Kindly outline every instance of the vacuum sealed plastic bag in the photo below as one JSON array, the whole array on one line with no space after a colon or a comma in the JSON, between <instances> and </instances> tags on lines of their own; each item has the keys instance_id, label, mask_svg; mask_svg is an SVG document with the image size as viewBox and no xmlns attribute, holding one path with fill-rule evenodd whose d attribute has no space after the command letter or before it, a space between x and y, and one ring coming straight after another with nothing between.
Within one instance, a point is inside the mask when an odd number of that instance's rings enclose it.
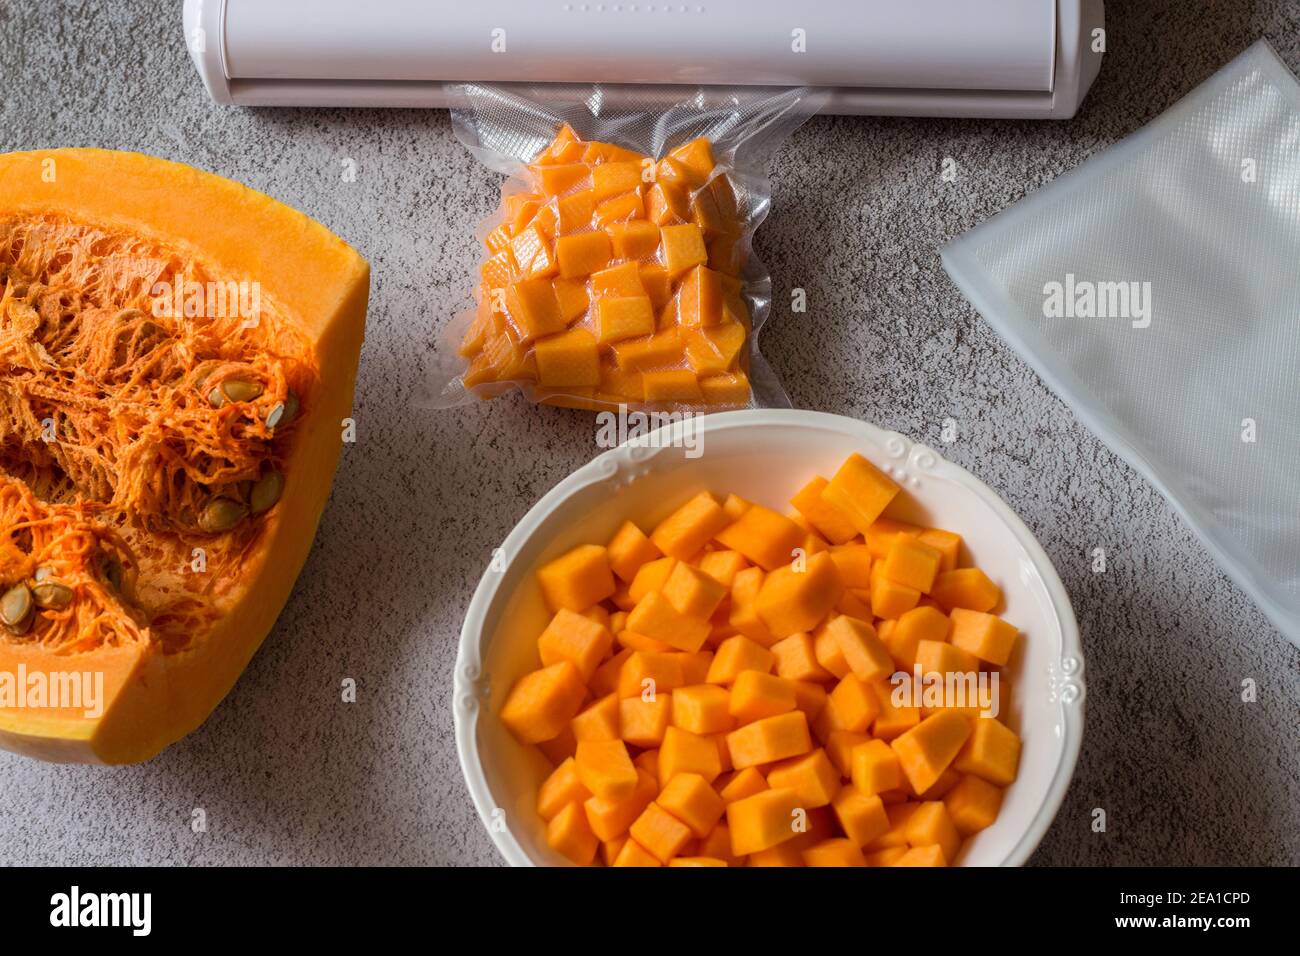
<instances>
[{"instance_id":1,"label":"vacuum sealed plastic bag","mask_svg":"<svg viewBox=\"0 0 1300 956\"><path fill-rule=\"evenodd\" d=\"M770 311L770 279L752 252L752 235L767 214L770 195L766 171L771 155L819 105L823 94L801 89L732 91L576 86L539 92L530 86L458 85L452 119L456 134L482 163L509 176L503 188L501 209L476 233L485 246L472 307L459 314L441 333L428 403L443 407L520 389L530 401L596 410L629 408L703 411L789 404L757 348L757 334Z\"/></svg>"},{"instance_id":2,"label":"vacuum sealed plastic bag","mask_svg":"<svg viewBox=\"0 0 1300 956\"><path fill-rule=\"evenodd\" d=\"M952 243L942 254L948 273L986 319L1028 360L1085 424L1154 483L1201 536L1223 566L1291 640L1300 645L1300 246L1300 84L1262 40L1146 128Z\"/></svg>"}]
</instances>

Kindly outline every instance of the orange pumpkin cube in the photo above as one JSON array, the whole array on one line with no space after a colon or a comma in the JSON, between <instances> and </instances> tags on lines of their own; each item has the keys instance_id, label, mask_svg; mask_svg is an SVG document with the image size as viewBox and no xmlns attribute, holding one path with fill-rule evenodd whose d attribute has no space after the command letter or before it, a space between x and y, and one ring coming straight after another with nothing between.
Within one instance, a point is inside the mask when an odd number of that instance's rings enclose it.
<instances>
[{"instance_id":1,"label":"orange pumpkin cube","mask_svg":"<svg viewBox=\"0 0 1300 956\"><path fill-rule=\"evenodd\" d=\"M657 780L650 774L638 768L637 773L638 783L629 796L616 800L593 796L588 797L583 803L583 808L592 832L603 842L611 841L626 833L631 825L654 799L658 790Z\"/></svg>"},{"instance_id":2,"label":"orange pumpkin cube","mask_svg":"<svg viewBox=\"0 0 1300 956\"><path fill-rule=\"evenodd\" d=\"M679 773L696 773L710 783L722 773L721 760L717 744L708 737L697 735L670 725L665 733L663 742L659 749L658 761L659 783L665 787Z\"/></svg>"},{"instance_id":3,"label":"orange pumpkin cube","mask_svg":"<svg viewBox=\"0 0 1300 956\"><path fill-rule=\"evenodd\" d=\"M642 175L642 166L639 160L604 162L590 169L593 190L598 202L617 195L639 190L643 182Z\"/></svg>"},{"instance_id":4,"label":"orange pumpkin cube","mask_svg":"<svg viewBox=\"0 0 1300 956\"><path fill-rule=\"evenodd\" d=\"M692 214L688 192L679 185L671 182L657 182L648 189L646 200L647 216L655 224L661 226L684 222L692 218Z\"/></svg>"},{"instance_id":5,"label":"orange pumpkin cube","mask_svg":"<svg viewBox=\"0 0 1300 956\"><path fill-rule=\"evenodd\" d=\"M851 840L844 838L833 838L819 842L801 852L807 867L866 867L866 861L859 846Z\"/></svg>"},{"instance_id":6,"label":"orange pumpkin cube","mask_svg":"<svg viewBox=\"0 0 1300 956\"><path fill-rule=\"evenodd\" d=\"M978 672L978 660L971 654L947 642L925 640L917 643L915 665L920 667L922 675L936 674L945 675L950 673L973 674Z\"/></svg>"},{"instance_id":7,"label":"orange pumpkin cube","mask_svg":"<svg viewBox=\"0 0 1300 956\"><path fill-rule=\"evenodd\" d=\"M969 774L962 776L956 786L945 795L943 799L949 815L958 832L964 836L970 836L992 825L1000 809L1003 796L1002 790L978 776Z\"/></svg>"},{"instance_id":8,"label":"orange pumpkin cube","mask_svg":"<svg viewBox=\"0 0 1300 956\"><path fill-rule=\"evenodd\" d=\"M796 564L777 568L767 575L755 602L755 610L778 640L795 633L811 631L833 607L843 588L830 553L824 552L808 557L801 571Z\"/></svg>"},{"instance_id":9,"label":"orange pumpkin cube","mask_svg":"<svg viewBox=\"0 0 1300 956\"><path fill-rule=\"evenodd\" d=\"M792 505L805 517L812 526L832 544L843 545L852 540L858 534L858 530L845 514L822 497L822 493L830 482L820 476L814 476L791 500Z\"/></svg>"},{"instance_id":10,"label":"orange pumpkin cube","mask_svg":"<svg viewBox=\"0 0 1300 956\"><path fill-rule=\"evenodd\" d=\"M648 258L655 254L660 238L658 226L654 223L640 218L633 218L629 221L621 222L613 222L605 226L605 230L610 238L615 256L623 259L638 260ZM638 196L638 207L635 211L639 216L645 213Z\"/></svg>"},{"instance_id":11,"label":"orange pumpkin cube","mask_svg":"<svg viewBox=\"0 0 1300 956\"><path fill-rule=\"evenodd\" d=\"M625 582L631 583L642 566L661 557L661 552L636 524L626 520L606 546L607 559L613 573Z\"/></svg>"},{"instance_id":12,"label":"orange pumpkin cube","mask_svg":"<svg viewBox=\"0 0 1300 956\"><path fill-rule=\"evenodd\" d=\"M710 633L710 626L707 620L688 616L676 609L662 591L655 591L646 595L629 614L625 630L646 636L680 650L688 652L698 651Z\"/></svg>"},{"instance_id":13,"label":"orange pumpkin cube","mask_svg":"<svg viewBox=\"0 0 1300 956\"><path fill-rule=\"evenodd\" d=\"M831 762L825 750L818 748L807 754L781 761L769 769L766 776L769 786L776 789L785 788L794 790L798 795L802 806L809 809L829 805L841 788L842 783L840 775Z\"/></svg>"},{"instance_id":14,"label":"orange pumpkin cube","mask_svg":"<svg viewBox=\"0 0 1300 956\"><path fill-rule=\"evenodd\" d=\"M556 254L560 276L570 279L584 277L607 267L611 258L612 250L610 239L604 232L594 231L568 235L558 238L555 243Z\"/></svg>"},{"instance_id":15,"label":"orange pumpkin cube","mask_svg":"<svg viewBox=\"0 0 1300 956\"><path fill-rule=\"evenodd\" d=\"M951 625L950 619L936 608L928 606L919 606L902 614L888 631L883 627L879 629L879 635L889 651L895 663L900 669L911 672L916 661L917 647L921 641L943 642L947 640Z\"/></svg>"},{"instance_id":16,"label":"orange pumpkin cube","mask_svg":"<svg viewBox=\"0 0 1300 956\"><path fill-rule=\"evenodd\" d=\"M711 684L732 684L742 672L755 671L766 674L770 672L775 660L772 652L761 645L741 635L736 635L725 640L718 646L705 681Z\"/></svg>"},{"instance_id":17,"label":"orange pumpkin cube","mask_svg":"<svg viewBox=\"0 0 1300 956\"><path fill-rule=\"evenodd\" d=\"M952 624L951 643L979 659L998 666L1006 665L1013 650L1019 632L1015 627L995 615L958 607L950 612Z\"/></svg>"},{"instance_id":18,"label":"orange pumpkin cube","mask_svg":"<svg viewBox=\"0 0 1300 956\"><path fill-rule=\"evenodd\" d=\"M887 618L899 618L903 614L917 606L921 595L920 590L890 580L880 575L876 575L870 591L872 612L876 617Z\"/></svg>"},{"instance_id":19,"label":"orange pumpkin cube","mask_svg":"<svg viewBox=\"0 0 1300 956\"><path fill-rule=\"evenodd\" d=\"M691 369L665 369L642 372L643 397L645 401L651 403L695 403L703 401L698 379Z\"/></svg>"},{"instance_id":20,"label":"orange pumpkin cube","mask_svg":"<svg viewBox=\"0 0 1300 956\"><path fill-rule=\"evenodd\" d=\"M938 550L941 555L941 561L940 572L955 570L959 559L962 540L961 536L953 532L936 528L926 528L917 535L918 540Z\"/></svg>"},{"instance_id":21,"label":"orange pumpkin cube","mask_svg":"<svg viewBox=\"0 0 1300 956\"><path fill-rule=\"evenodd\" d=\"M566 609L579 612L611 596L615 590L615 584L605 548L597 545L580 545L558 558L542 566L536 574L547 603L553 612Z\"/></svg>"},{"instance_id":22,"label":"orange pumpkin cube","mask_svg":"<svg viewBox=\"0 0 1300 956\"><path fill-rule=\"evenodd\" d=\"M1013 782L1017 776L1021 742L1017 734L1000 721L989 718L976 718L971 721L973 729L963 748L953 763L954 768L962 773L973 774L999 786L1006 786Z\"/></svg>"},{"instance_id":23,"label":"orange pumpkin cube","mask_svg":"<svg viewBox=\"0 0 1300 956\"><path fill-rule=\"evenodd\" d=\"M546 838L548 845L578 865L590 865L594 860L600 842L591 830L581 804L574 802L569 804L549 821L546 830Z\"/></svg>"},{"instance_id":24,"label":"orange pumpkin cube","mask_svg":"<svg viewBox=\"0 0 1300 956\"><path fill-rule=\"evenodd\" d=\"M844 615L840 615L827 623L825 630L836 641L850 671L864 681L872 681L884 678L893 672L893 660L884 644L879 639L869 623Z\"/></svg>"},{"instance_id":25,"label":"orange pumpkin cube","mask_svg":"<svg viewBox=\"0 0 1300 956\"><path fill-rule=\"evenodd\" d=\"M826 710L834 715L830 722L832 731L844 730L854 733L865 733L879 714L881 710L879 700L870 683L853 673L848 673L836 686L829 696Z\"/></svg>"},{"instance_id":26,"label":"orange pumpkin cube","mask_svg":"<svg viewBox=\"0 0 1300 956\"><path fill-rule=\"evenodd\" d=\"M661 807L687 826L696 838L704 838L712 831L725 812L725 804L718 794L702 776L692 773L678 773L665 786L656 801Z\"/></svg>"},{"instance_id":27,"label":"orange pumpkin cube","mask_svg":"<svg viewBox=\"0 0 1300 956\"><path fill-rule=\"evenodd\" d=\"M684 678L680 653L636 651L625 660L618 673L617 692L620 699L636 697L647 699L672 691L681 686Z\"/></svg>"},{"instance_id":28,"label":"orange pumpkin cube","mask_svg":"<svg viewBox=\"0 0 1300 956\"><path fill-rule=\"evenodd\" d=\"M961 837L952 822L943 803L938 801L922 802L917 809L909 818L904 828L904 835L913 847L937 846L942 850L945 861L955 858L960 847Z\"/></svg>"},{"instance_id":29,"label":"orange pumpkin cube","mask_svg":"<svg viewBox=\"0 0 1300 956\"><path fill-rule=\"evenodd\" d=\"M504 298L508 316L519 334L521 343L527 343L535 339L563 332L566 327L553 285L549 279L523 279L507 287Z\"/></svg>"},{"instance_id":30,"label":"orange pumpkin cube","mask_svg":"<svg viewBox=\"0 0 1300 956\"><path fill-rule=\"evenodd\" d=\"M940 846L935 845L920 847L912 847L903 854L891 865L898 867L947 867L947 861Z\"/></svg>"},{"instance_id":31,"label":"orange pumpkin cube","mask_svg":"<svg viewBox=\"0 0 1300 956\"><path fill-rule=\"evenodd\" d=\"M679 560L673 557L664 557L645 562L638 570L630 583L627 596L633 607L651 593L661 591Z\"/></svg>"},{"instance_id":32,"label":"orange pumpkin cube","mask_svg":"<svg viewBox=\"0 0 1300 956\"><path fill-rule=\"evenodd\" d=\"M812 748L806 715L796 710L758 720L728 734L727 742L734 766L738 769L765 764L806 753Z\"/></svg>"},{"instance_id":33,"label":"orange pumpkin cube","mask_svg":"<svg viewBox=\"0 0 1300 956\"><path fill-rule=\"evenodd\" d=\"M883 792L897 789L902 786L903 776L900 762L897 756L884 741L876 739L856 746L851 753L851 775L854 786L864 795L877 795Z\"/></svg>"},{"instance_id":34,"label":"orange pumpkin cube","mask_svg":"<svg viewBox=\"0 0 1300 956\"><path fill-rule=\"evenodd\" d=\"M649 298L643 296L599 299L596 304L596 320L599 343L603 345L629 339L652 335L655 331L655 317Z\"/></svg>"},{"instance_id":35,"label":"orange pumpkin cube","mask_svg":"<svg viewBox=\"0 0 1300 956\"><path fill-rule=\"evenodd\" d=\"M882 577L895 583L904 585L924 593L930 592L941 566L942 553L917 538L901 538L896 540L881 563L880 572Z\"/></svg>"},{"instance_id":36,"label":"orange pumpkin cube","mask_svg":"<svg viewBox=\"0 0 1300 956\"><path fill-rule=\"evenodd\" d=\"M571 727L576 741L595 740L620 740L620 711L619 700L615 693L610 693L578 713L571 721Z\"/></svg>"},{"instance_id":37,"label":"orange pumpkin cube","mask_svg":"<svg viewBox=\"0 0 1300 956\"><path fill-rule=\"evenodd\" d=\"M590 793L578 777L575 762L571 756L556 767L539 788L536 805L539 816L548 821L571 803L582 803L590 797Z\"/></svg>"},{"instance_id":38,"label":"orange pumpkin cube","mask_svg":"<svg viewBox=\"0 0 1300 956\"><path fill-rule=\"evenodd\" d=\"M728 709L730 696L724 688L713 684L703 683L678 689L673 696L673 707L671 723L675 726L694 734L704 736L727 732L734 728L735 721Z\"/></svg>"},{"instance_id":39,"label":"orange pumpkin cube","mask_svg":"<svg viewBox=\"0 0 1300 956\"><path fill-rule=\"evenodd\" d=\"M613 639L607 627L583 615L563 607L554 616L538 640L538 648L542 664L548 666L567 659L578 667L584 681L589 681L599 665L611 651Z\"/></svg>"},{"instance_id":40,"label":"orange pumpkin cube","mask_svg":"<svg viewBox=\"0 0 1300 956\"><path fill-rule=\"evenodd\" d=\"M788 789L768 789L746 798L728 804L726 810L727 824L731 837L733 855L740 857L766 850L793 839L797 834L795 823L800 807L798 793Z\"/></svg>"},{"instance_id":41,"label":"orange pumpkin cube","mask_svg":"<svg viewBox=\"0 0 1300 956\"><path fill-rule=\"evenodd\" d=\"M936 783L941 775L953 761L972 732L970 722L960 714L950 711L939 711L923 720L916 726L896 737L890 745L899 760L900 765L914 791L919 794L924 793Z\"/></svg>"},{"instance_id":42,"label":"orange pumpkin cube","mask_svg":"<svg viewBox=\"0 0 1300 956\"><path fill-rule=\"evenodd\" d=\"M780 677L754 670L745 670L736 675L729 697L728 711L739 723L744 724L794 710L796 699L792 682Z\"/></svg>"},{"instance_id":43,"label":"orange pumpkin cube","mask_svg":"<svg viewBox=\"0 0 1300 956\"><path fill-rule=\"evenodd\" d=\"M671 277L675 278L691 269L708 261L708 255L703 236L698 226L693 223L660 226L661 250L664 265Z\"/></svg>"},{"instance_id":44,"label":"orange pumpkin cube","mask_svg":"<svg viewBox=\"0 0 1300 956\"><path fill-rule=\"evenodd\" d=\"M840 511L860 533L865 533L876 520L901 489L892 479L861 455L854 453L844 462L822 492L822 499Z\"/></svg>"},{"instance_id":45,"label":"orange pumpkin cube","mask_svg":"<svg viewBox=\"0 0 1300 956\"><path fill-rule=\"evenodd\" d=\"M728 592L727 588L704 571L683 562L676 566L663 587L663 596L678 613L692 619L706 620L712 616Z\"/></svg>"},{"instance_id":46,"label":"orange pumpkin cube","mask_svg":"<svg viewBox=\"0 0 1300 956\"><path fill-rule=\"evenodd\" d=\"M802 529L787 517L760 505L752 505L734 522L716 535L716 540L725 547L741 553L744 557L768 571L789 565L796 556L795 551L801 547L805 537Z\"/></svg>"},{"instance_id":47,"label":"orange pumpkin cube","mask_svg":"<svg viewBox=\"0 0 1300 956\"><path fill-rule=\"evenodd\" d=\"M893 698L893 688L889 683L876 682L871 685L881 705L881 711L872 726L872 735L883 741L891 740L919 723L921 719L920 708L914 705L895 705Z\"/></svg>"},{"instance_id":48,"label":"orange pumpkin cube","mask_svg":"<svg viewBox=\"0 0 1300 956\"><path fill-rule=\"evenodd\" d=\"M674 705L675 693L662 692L647 700L640 696L631 696L618 699L620 738L635 747L652 748L660 746L668 726Z\"/></svg>"},{"instance_id":49,"label":"orange pumpkin cube","mask_svg":"<svg viewBox=\"0 0 1300 956\"><path fill-rule=\"evenodd\" d=\"M703 265L692 267L680 284L678 292L678 306L681 326L691 328L704 328L719 324L723 318L723 293L720 275ZM666 265L667 272L674 274L671 265Z\"/></svg>"},{"instance_id":50,"label":"orange pumpkin cube","mask_svg":"<svg viewBox=\"0 0 1300 956\"><path fill-rule=\"evenodd\" d=\"M736 772L721 790L720 795L725 804L729 804L768 789L768 783L760 771L753 767L748 767Z\"/></svg>"},{"instance_id":51,"label":"orange pumpkin cube","mask_svg":"<svg viewBox=\"0 0 1300 956\"><path fill-rule=\"evenodd\" d=\"M586 692L581 673L571 661L564 661L526 674L517 681L508 694L500 712L500 719L516 738L525 743L538 743L555 737L568 727L569 723L578 711Z\"/></svg>"},{"instance_id":52,"label":"orange pumpkin cube","mask_svg":"<svg viewBox=\"0 0 1300 956\"><path fill-rule=\"evenodd\" d=\"M701 557L698 563L699 570L708 575L729 590L733 583L738 573L750 567L749 562L739 552L731 550L708 551Z\"/></svg>"},{"instance_id":53,"label":"orange pumpkin cube","mask_svg":"<svg viewBox=\"0 0 1300 956\"><path fill-rule=\"evenodd\" d=\"M683 560L690 559L720 531L731 522L713 496L707 492L700 492L657 526L651 535L651 539L664 554Z\"/></svg>"},{"instance_id":54,"label":"orange pumpkin cube","mask_svg":"<svg viewBox=\"0 0 1300 956\"><path fill-rule=\"evenodd\" d=\"M601 270L591 275L591 289L593 298L633 298L646 296L646 291L642 283L639 265L633 261Z\"/></svg>"},{"instance_id":55,"label":"orange pumpkin cube","mask_svg":"<svg viewBox=\"0 0 1300 956\"><path fill-rule=\"evenodd\" d=\"M776 671L779 676L795 681L823 681L831 679L832 675L817 661L813 638L808 633L796 633L774 644L770 649L775 659Z\"/></svg>"},{"instance_id":56,"label":"orange pumpkin cube","mask_svg":"<svg viewBox=\"0 0 1300 956\"><path fill-rule=\"evenodd\" d=\"M663 865L655 855L634 840L629 838L623 845L612 865L616 867L658 867Z\"/></svg>"},{"instance_id":57,"label":"orange pumpkin cube","mask_svg":"<svg viewBox=\"0 0 1300 956\"><path fill-rule=\"evenodd\" d=\"M580 740L577 745L575 760L578 777L592 795L609 800L622 800L632 795L637 785L637 772L622 740Z\"/></svg>"},{"instance_id":58,"label":"orange pumpkin cube","mask_svg":"<svg viewBox=\"0 0 1300 956\"><path fill-rule=\"evenodd\" d=\"M852 786L843 786L832 799L832 807L841 827L848 838L859 848L867 846L880 837L889 829L889 820L883 803L878 795L866 795Z\"/></svg>"},{"instance_id":59,"label":"orange pumpkin cube","mask_svg":"<svg viewBox=\"0 0 1300 956\"><path fill-rule=\"evenodd\" d=\"M940 606L949 611L959 607L979 612L990 612L1001 603L1002 597L1000 588L979 568L961 568L938 574L930 594Z\"/></svg>"}]
</instances>

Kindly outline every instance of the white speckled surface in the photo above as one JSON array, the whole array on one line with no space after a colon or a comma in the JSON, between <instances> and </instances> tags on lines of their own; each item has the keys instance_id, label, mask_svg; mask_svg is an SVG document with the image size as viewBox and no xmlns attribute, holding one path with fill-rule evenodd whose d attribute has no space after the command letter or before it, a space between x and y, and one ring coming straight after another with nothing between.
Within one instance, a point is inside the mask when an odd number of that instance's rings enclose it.
<instances>
[{"instance_id":1,"label":"white speckled surface","mask_svg":"<svg viewBox=\"0 0 1300 956\"><path fill-rule=\"evenodd\" d=\"M348 448L312 557L276 629L233 692L201 730L144 766L113 769L45 766L0 753L0 863L489 864L499 862L467 799L452 743L449 692L459 620L490 550L541 494L598 450L583 413L533 409L513 399L452 412L426 413L411 408L437 320L468 288L473 225L496 204L497 177L477 167L453 138L445 113L223 110L208 102L180 44L179 5L117 0L30 4L0 0L0 151L81 144L140 150L191 163L247 183L313 215L354 244L374 265L371 311L357 394L358 443ZM1110 4L1110 57L1082 115L1066 125L832 118L814 120L793 138L774 167L775 207L757 242L773 273L778 305L762 345L797 406L855 415L936 445L1002 493L1040 537L1074 599L1088 659L1088 729L1075 782L1034 863L1300 863L1300 656L1233 586L1155 492L1092 437L975 315L942 273L937 247L1151 118L1262 34L1293 68L1300 66L1300 18L1287 0ZM811 311L797 317L781 306L795 285L807 289ZM1092 575L1088 555L1095 545L1108 548L1110 572ZM957 420L962 438L945 448L938 435L945 417ZM359 681L359 703L338 702L343 677ZM960 163L956 184L938 177L945 155ZM1090 831L1093 807L1107 809L1107 833ZM1257 681L1259 702L1241 703L1240 682ZM206 810L207 833L190 830L193 808ZM356 183L340 181L345 157L358 163Z\"/></svg>"}]
</instances>

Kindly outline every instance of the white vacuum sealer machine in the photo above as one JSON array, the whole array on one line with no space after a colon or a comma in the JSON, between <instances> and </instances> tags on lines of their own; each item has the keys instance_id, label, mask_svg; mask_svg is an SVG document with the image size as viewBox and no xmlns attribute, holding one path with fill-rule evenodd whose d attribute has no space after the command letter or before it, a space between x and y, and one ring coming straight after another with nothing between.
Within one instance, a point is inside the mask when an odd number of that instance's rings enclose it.
<instances>
[{"instance_id":1,"label":"white vacuum sealer machine","mask_svg":"<svg viewBox=\"0 0 1300 956\"><path fill-rule=\"evenodd\" d=\"M687 86L829 87L825 111L844 114L1012 118L1068 118L1074 114L1098 72L1104 46L1103 0L700 0L694 2L559 0L185 0L185 38L207 90L218 103L258 106L441 107L449 105L446 84L457 82L526 83L544 92L547 85L581 83Z\"/></svg>"}]
</instances>

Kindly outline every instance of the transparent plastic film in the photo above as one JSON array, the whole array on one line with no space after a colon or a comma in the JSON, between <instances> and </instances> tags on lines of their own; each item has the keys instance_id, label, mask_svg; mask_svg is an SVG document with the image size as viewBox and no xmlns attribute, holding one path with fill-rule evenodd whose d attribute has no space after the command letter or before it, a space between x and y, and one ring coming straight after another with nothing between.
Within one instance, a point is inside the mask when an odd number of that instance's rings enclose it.
<instances>
[{"instance_id":1,"label":"transparent plastic film","mask_svg":"<svg viewBox=\"0 0 1300 956\"><path fill-rule=\"evenodd\" d=\"M463 143L484 165L506 175L500 209L475 232L483 245L482 260L475 264L473 303L441 328L425 404L442 408L520 391L532 402L596 410L627 408L699 412L754 407L788 407L788 398L758 350L758 335L770 312L771 278L753 252L753 235L770 210L769 162L791 133L822 105L825 94L819 91L580 85L563 88L461 84L454 87L453 127Z\"/></svg>"},{"instance_id":2,"label":"transparent plastic film","mask_svg":"<svg viewBox=\"0 0 1300 956\"><path fill-rule=\"evenodd\" d=\"M1262 40L1138 133L962 237L944 250L945 268L973 304L1097 435L1155 484L1198 533L1222 566L1292 642L1300 643L1300 316L1300 83Z\"/></svg>"}]
</instances>

